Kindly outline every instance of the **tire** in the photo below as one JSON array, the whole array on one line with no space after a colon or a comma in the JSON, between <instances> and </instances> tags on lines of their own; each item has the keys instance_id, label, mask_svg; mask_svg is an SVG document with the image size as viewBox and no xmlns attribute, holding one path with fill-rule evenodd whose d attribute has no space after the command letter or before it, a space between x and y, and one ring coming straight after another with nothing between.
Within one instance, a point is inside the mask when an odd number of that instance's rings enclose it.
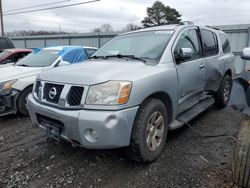
<instances>
[{"instance_id":1,"label":"tire","mask_svg":"<svg viewBox=\"0 0 250 188\"><path fill-rule=\"evenodd\" d=\"M144 163L150 163L156 161L160 156L164 150L166 142L167 135L168 129L168 125L167 110L164 104L160 100L156 99L149 99L141 105L138 111L134 124L131 137L130 145L127 149L127 154L130 159L137 162ZM157 121L159 122L157 126ZM157 135L158 132L159 138Z\"/></svg>"},{"instance_id":2,"label":"tire","mask_svg":"<svg viewBox=\"0 0 250 188\"><path fill-rule=\"evenodd\" d=\"M227 105L230 99L230 97L233 81L232 83L232 79L229 75L225 75L223 79L219 88L219 89L215 95L215 106L219 108L225 108Z\"/></svg>"},{"instance_id":3,"label":"tire","mask_svg":"<svg viewBox=\"0 0 250 188\"><path fill-rule=\"evenodd\" d=\"M20 94L17 101L17 111L23 115L25 116L29 116L29 114L28 110L26 106L27 100L28 95L31 93L32 93L32 86L28 86L30 87L25 88Z\"/></svg>"},{"instance_id":4,"label":"tire","mask_svg":"<svg viewBox=\"0 0 250 188\"><path fill-rule=\"evenodd\" d=\"M250 135L250 120L245 120L247 121L244 121L240 128L238 136L236 152L234 162L233 174L234 176L234 182L240 186L240 187L249 188L250 186Z\"/></svg>"}]
</instances>

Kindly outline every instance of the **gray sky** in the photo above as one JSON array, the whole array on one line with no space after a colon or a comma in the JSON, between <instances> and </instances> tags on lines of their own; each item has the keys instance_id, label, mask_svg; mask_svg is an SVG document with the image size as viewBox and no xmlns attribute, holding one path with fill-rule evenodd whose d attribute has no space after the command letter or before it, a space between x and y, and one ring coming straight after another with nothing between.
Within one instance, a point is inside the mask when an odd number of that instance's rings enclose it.
<instances>
[{"instance_id":1,"label":"gray sky","mask_svg":"<svg viewBox=\"0 0 250 188\"><path fill-rule=\"evenodd\" d=\"M140 24L141 20L146 16L146 8L152 5L154 1L152 0L101 0L100 2L65 8L38 12L7 16L4 16L5 31L22 30L50 30L59 31L59 25L61 26L61 30L71 32L88 32L104 23L110 23L115 30L120 30L128 23ZM192 21L196 24L203 25L216 25L239 24L250 24L250 0L162 0L163 3L177 9L182 15L182 19ZM55 2L59 0L2 0L4 11L23 7ZM75 3L85 0L72 0L68 3Z\"/></svg>"}]
</instances>

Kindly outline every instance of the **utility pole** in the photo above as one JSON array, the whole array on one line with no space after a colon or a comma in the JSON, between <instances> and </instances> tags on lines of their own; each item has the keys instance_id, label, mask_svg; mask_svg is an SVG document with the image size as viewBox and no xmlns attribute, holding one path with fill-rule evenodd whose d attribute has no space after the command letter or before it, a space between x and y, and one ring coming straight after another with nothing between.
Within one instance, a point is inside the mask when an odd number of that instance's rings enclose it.
<instances>
[{"instance_id":1,"label":"utility pole","mask_svg":"<svg viewBox=\"0 0 250 188\"><path fill-rule=\"evenodd\" d=\"M3 13L2 4L2 0L0 0L0 17L1 21L0 19L1 23L1 33L3 37L4 35L4 30L3 17Z\"/></svg>"}]
</instances>

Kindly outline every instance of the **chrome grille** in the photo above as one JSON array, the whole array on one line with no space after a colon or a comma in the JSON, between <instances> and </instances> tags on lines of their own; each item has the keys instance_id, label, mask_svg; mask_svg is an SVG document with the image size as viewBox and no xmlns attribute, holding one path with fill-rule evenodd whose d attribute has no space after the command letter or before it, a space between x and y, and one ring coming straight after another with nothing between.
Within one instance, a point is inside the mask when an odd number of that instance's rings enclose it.
<instances>
[{"instance_id":1,"label":"chrome grille","mask_svg":"<svg viewBox=\"0 0 250 188\"><path fill-rule=\"evenodd\" d=\"M57 104L59 102L60 96L64 87L64 85L56 84L49 83L45 83L43 91L43 98L47 101L51 103L53 103Z\"/></svg>"}]
</instances>

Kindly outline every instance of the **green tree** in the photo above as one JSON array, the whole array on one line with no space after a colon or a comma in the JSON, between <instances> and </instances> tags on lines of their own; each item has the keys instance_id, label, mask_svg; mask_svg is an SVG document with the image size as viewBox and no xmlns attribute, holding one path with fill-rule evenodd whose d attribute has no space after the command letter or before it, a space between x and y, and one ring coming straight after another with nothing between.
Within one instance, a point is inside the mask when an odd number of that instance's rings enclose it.
<instances>
[{"instance_id":1,"label":"green tree","mask_svg":"<svg viewBox=\"0 0 250 188\"><path fill-rule=\"evenodd\" d=\"M147 8L147 15L142 22L142 23L144 27L149 27L161 25L172 24L176 24L180 23L181 19L180 20L181 15L176 9L172 8L169 6L165 6L162 2L158 1L156 1L152 6Z\"/></svg>"}]
</instances>

